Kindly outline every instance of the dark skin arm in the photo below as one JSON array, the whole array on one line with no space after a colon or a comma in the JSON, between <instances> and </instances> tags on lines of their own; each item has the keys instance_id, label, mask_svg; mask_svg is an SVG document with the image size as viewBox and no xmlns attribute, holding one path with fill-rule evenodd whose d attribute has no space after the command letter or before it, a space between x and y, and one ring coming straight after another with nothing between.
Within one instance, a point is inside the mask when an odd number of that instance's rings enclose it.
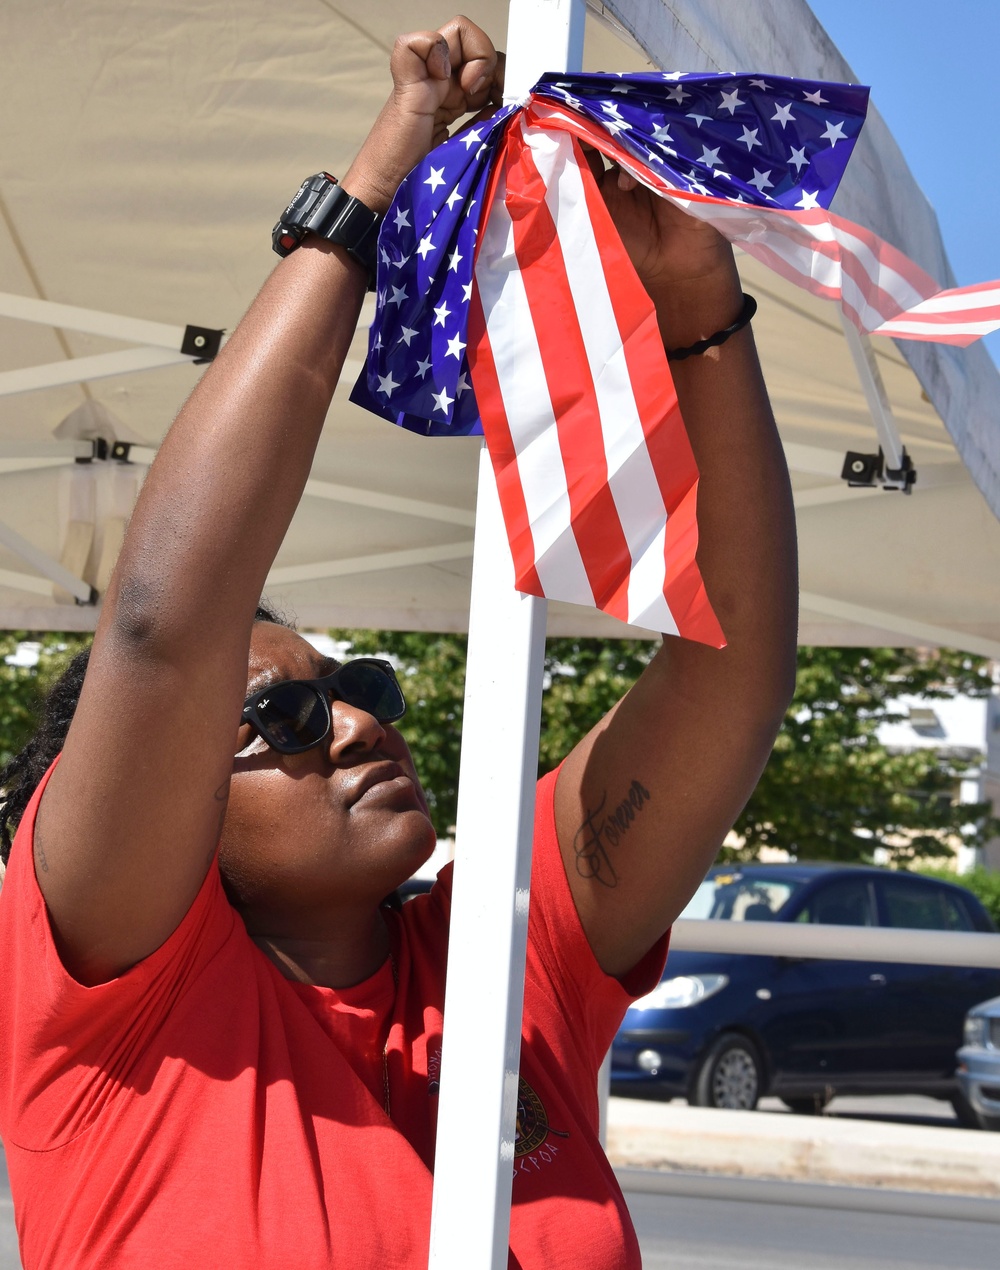
<instances>
[{"instance_id":1,"label":"dark skin arm","mask_svg":"<svg viewBox=\"0 0 1000 1270\"><path fill-rule=\"evenodd\" d=\"M93 983L112 977L159 947L177 925L205 877L225 814L236 732L245 690L251 625L259 594L300 497L365 294L366 274L342 249L309 239L276 268L216 362L209 369L168 433L137 504L101 614L85 686L60 762L43 799L37 824L36 871L66 964L82 981ZM465 19L455 19L439 32L421 32L398 40L392 54L393 94L342 184L375 211L385 212L399 181L457 114L484 107L497 93L497 57L487 37Z\"/></svg>"},{"instance_id":2,"label":"dark skin arm","mask_svg":"<svg viewBox=\"0 0 1000 1270\"><path fill-rule=\"evenodd\" d=\"M61 763L46 793L38 822L36 868L67 965L87 983L106 979L148 954L174 929L203 880L225 812L235 726L243 696L252 613L261 587L296 505L359 312L365 281L360 268L341 251L311 242L280 265L173 427L143 490L101 618L88 679ZM763 764L789 689L794 641L794 556L787 483L748 333L678 370L678 390L702 473L700 560L730 644L722 654L670 639L635 691L569 757L557 790L557 822L576 903L601 964L613 974L628 969L671 921L697 883ZM397 182L456 116L497 100L493 46L470 24L458 19L444 29L445 45L431 32L405 38L393 51L394 92L344 185L375 210L385 210ZM740 305L730 256L711 231L681 223L626 184L607 188L610 205L657 307L667 344L686 344L731 322ZM617 804L637 780L651 794L615 852L615 886L586 879L576 868L578 835L602 800Z\"/></svg>"},{"instance_id":3,"label":"dark skin arm","mask_svg":"<svg viewBox=\"0 0 1000 1270\"><path fill-rule=\"evenodd\" d=\"M794 687L797 608L795 529L788 475L750 331L746 328L716 349L671 365L682 412L701 475L698 498L699 566L728 643L722 651L669 636L635 687L568 756L555 789L557 830L572 893L596 957L607 974L621 975L631 969L678 915L699 884L760 775ZM723 238L614 169L602 176L602 191L638 273L655 304L666 348L684 347L734 322L743 301L732 251ZM622 802L629 808L609 825L608 818Z\"/></svg>"}]
</instances>

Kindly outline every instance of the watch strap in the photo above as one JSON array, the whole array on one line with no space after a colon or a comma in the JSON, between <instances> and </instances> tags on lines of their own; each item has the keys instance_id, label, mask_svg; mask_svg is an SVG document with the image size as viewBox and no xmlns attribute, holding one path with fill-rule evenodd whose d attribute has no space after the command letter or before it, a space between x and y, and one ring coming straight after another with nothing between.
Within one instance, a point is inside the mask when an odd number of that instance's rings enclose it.
<instances>
[{"instance_id":1,"label":"watch strap","mask_svg":"<svg viewBox=\"0 0 1000 1270\"><path fill-rule=\"evenodd\" d=\"M312 233L342 247L368 271L370 291L375 287L378 234L383 218L344 190L330 174L322 172L306 178L272 231L272 246L277 255L286 256L297 248L306 234Z\"/></svg>"}]
</instances>

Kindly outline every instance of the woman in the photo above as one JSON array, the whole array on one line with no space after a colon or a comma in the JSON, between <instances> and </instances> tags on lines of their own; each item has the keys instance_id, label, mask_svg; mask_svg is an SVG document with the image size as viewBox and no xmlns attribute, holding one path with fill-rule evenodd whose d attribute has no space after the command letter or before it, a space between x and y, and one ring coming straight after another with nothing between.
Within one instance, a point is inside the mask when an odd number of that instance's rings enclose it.
<instances>
[{"instance_id":1,"label":"woman","mask_svg":"<svg viewBox=\"0 0 1000 1270\"><path fill-rule=\"evenodd\" d=\"M104 604L78 703L70 682L57 695L53 725L12 777L8 815L20 820L0 904L6 965L0 1002L0 1112L25 1267L420 1267L426 1260L450 878L397 914L381 902L430 855L435 837L409 752L394 726L403 705L390 673L375 663L336 665L255 605L299 498L365 294L366 272L345 249L309 235L279 266L174 423L143 488ZM595 1070L629 1001L658 980L667 928L695 888L763 766L791 690L794 667L794 546L788 483L748 329L677 366L676 383L702 474L700 563L730 644L721 652L668 639L637 686L539 787L521 1072L522 1122L513 1193L511 1264L527 1267L638 1266L638 1250L620 1194L596 1140ZM373 212L384 214L399 180L458 116L498 100L499 60L485 33L463 18L399 39L391 56L394 91L342 185ZM723 239L613 172L601 178L605 198L657 311L666 347L686 346L730 324L743 305L732 253ZM580 842L636 787L638 810L602 872L577 866Z\"/></svg>"}]
</instances>

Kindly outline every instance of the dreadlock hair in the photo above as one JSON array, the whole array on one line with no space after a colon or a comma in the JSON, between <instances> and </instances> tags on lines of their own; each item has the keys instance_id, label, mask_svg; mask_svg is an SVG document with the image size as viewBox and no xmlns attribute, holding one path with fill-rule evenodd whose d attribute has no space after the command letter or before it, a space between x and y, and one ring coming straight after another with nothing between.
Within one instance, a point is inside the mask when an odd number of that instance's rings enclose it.
<instances>
[{"instance_id":1,"label":"dreadlock hair","mask_svg":"<svg viewBox=\"0 0 1000 1270\"><path fill-rule=\"evenodd\" d=\"M0 860L6 865L11 849L14 832L43 776L62 749L80 697L92 648L88 647L74 655L64 672L52 686L43 703L37 729L25 746L0 772ZM291 628L291 623L262 601L255 611L254 622L269 622Z\"/></svg>"}]
</instances>

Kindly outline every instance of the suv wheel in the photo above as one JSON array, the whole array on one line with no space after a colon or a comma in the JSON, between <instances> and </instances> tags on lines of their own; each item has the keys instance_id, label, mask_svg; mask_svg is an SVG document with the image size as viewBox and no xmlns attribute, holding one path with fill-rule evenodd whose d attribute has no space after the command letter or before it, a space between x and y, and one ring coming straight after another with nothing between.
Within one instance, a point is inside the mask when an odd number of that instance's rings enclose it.
<instances>
[{"instance_id":1,"label":"suv wheel","mask_svg":"<svg viewBox=\"0 0 1000 1270\"><path fill-rule=\"evenodd\" d=\"M693 1081L689 1101L692 1105L728 1109L754 1109L761 1094L763 1082L763 1067L757 1047L747 1038L737 1033L726 1033L719 1037L704 1056Z\"/></svg>"},{"instance_id":2,"label":"suv wheel","mask_svg":"<svg viewBox=\"0 0 1000 1270\"><path fill-rule=\"evenodd\" d=\"M824 1091L810 1095L800 1096L782 1096L781 1100L787 1108L795 1114L804 1115L820 1115L830 1100L830 1096Z\"/></svg>"},{"instance_id":3,"label":"suv wheel","mask_svg":"<svg viewBox=\"0 0 1000 1270\"><path fill-rule=\"evenodd\" d=\"M979 1112L960 1091L952 1095L950 1100L959 1123L965 1127L995 1132L1000 1131L1000 1117L987 1115Z\"/></svg>"},{"instance_id":4,"label":"suv wheel","mask_svg":"<svg viewBox=\"0 0 1000 1270\"><path fill-rule=\"evenodd\" d=\"M954 1111L956 1118L960 1125L967 1128L978 1129L983 1127L979 1114L961 1091L955 1091L949 1100Z\"/></svg>"}]
</instances>

